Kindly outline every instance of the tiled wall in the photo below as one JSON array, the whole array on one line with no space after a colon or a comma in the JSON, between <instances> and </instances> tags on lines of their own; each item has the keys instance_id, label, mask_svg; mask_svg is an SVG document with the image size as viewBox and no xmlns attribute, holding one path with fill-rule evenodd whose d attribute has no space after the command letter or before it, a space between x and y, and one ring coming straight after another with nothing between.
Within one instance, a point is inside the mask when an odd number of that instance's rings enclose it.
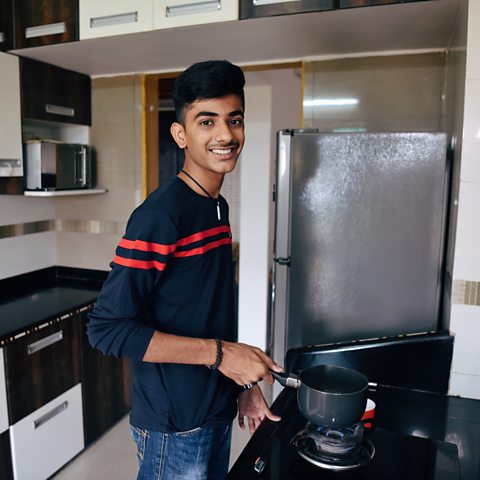
<instances>
[{"instance_id":1,"label":"tiled wall","mask_svg":"<svg viewBox=\"0 0 480 480\"><path fill-rule=\"evenodd\" d=\"M480 251L478 247L480 242L480 90L480 3L476 0L463 1L463 16L466 17L466 6L468 2L468 25L467 42L463 134L459 189L457 200L458 215L456 232L455 251L453 266L453 290L450 329L455 335L454 349L450 387L450 393L480 399L480 357L479 353L480 337L480 307L477 294L480 280Z\"/></svg>"}]
</instances>

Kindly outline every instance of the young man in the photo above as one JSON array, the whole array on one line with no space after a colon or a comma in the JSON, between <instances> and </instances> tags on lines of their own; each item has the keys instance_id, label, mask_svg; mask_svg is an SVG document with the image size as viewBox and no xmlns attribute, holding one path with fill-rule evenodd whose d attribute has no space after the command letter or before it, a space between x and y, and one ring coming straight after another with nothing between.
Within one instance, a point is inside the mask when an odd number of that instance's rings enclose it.
<instances>
[{"instance_id":1,"label":"young man","mask_svg":"<svg viewBox=\"0 0 480 480\"><path fill-rule=\"evenodd\" d=\"M233 270L228 205L220 193L224 175L233 170L244 143L244 75L240 68L226 61L209 61L192 65L177 78L173 94L177 118L171 129L172 136L185 153L185 167L172 182L154 192L133 212L112 263L112 268L89 318L88 334L92 345L107 354L132 358L133 371L133 401L130 419L133 437L138 447L139 479L224 479L227 473L230 447L231 423L238 409L239 423L243 429L245 416L252 434L264 418L279 420L269 409L256 382L274 383L269 370L282 371L266 354L256 347L234 342Z\"/></svg>"}]
</instances>

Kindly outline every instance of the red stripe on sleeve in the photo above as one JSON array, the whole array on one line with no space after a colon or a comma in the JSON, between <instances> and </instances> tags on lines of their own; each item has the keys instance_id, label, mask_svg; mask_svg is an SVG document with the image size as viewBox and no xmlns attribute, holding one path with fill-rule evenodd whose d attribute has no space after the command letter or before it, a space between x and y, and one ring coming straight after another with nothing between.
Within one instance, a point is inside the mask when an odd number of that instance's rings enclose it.
<instances>
[{"instance_id":1,"label":"red stripe on sleeve","mask_svg":"<svg viewBox=\"0 0 480 480\"><path fill-rule=\"evenodd\" d=\"M142 269L150 269L155 268L158 270L162 271L166 268L166 263L164 263L153 260L146 261L140 260L129 259L116 255L112 261L117 264L128 267Z\"/></svg>"},{"instance_id":2,"label":"red stripe on sleeve","mask_svg":"<svg viewBox=\"0 0 480 480\"><path fill-rule=\"evenodd\" d=\"M173 254L174 257L186 257L203 254L208 251L221 246L231 244L232 242L231 238L222 238L222 239L209 243L201 247L196 248L185 251L178 251Z\"/></svg>"},{"instance_id":3,"label":"red stripe on sleeve","mask_svg":"<svg viewBox=\"0 0 480 480\"><path fill-rule=\"evenodd\" d=\"M150 242L147 242L139 240L134 240L134 241L123 238L120 241L118 246L126 249L137 250L148 252L153 252L164 255L167 255L176 250L176 245L174 244L167 245Z\"/></svg>"},{"instance_id":4,"label":"red stripe on sleeve","mask_svg":"<svg viewBox=\"0 0 480 480\"><path fill-rule=\"evenodd\" d=\"M229 226L225 225L221 226L202 231L183 238L179 239L177 243L178 246L184 246L206 238L231 231Z\"/></svg>"}]
</instances>

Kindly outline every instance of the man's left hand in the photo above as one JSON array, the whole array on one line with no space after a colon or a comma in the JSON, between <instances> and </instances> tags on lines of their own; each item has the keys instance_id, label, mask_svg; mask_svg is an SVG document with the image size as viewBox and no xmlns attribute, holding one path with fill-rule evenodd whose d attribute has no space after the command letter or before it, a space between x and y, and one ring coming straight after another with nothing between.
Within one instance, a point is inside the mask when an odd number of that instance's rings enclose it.
<instances>
[{"instance_id":1,"label":"man's left hand","mask_svg":"<svg viewBox=\"0 0 480 480\"><path fill-rule=\"evenodd\" d=\"M240 393L238 403L239 407L238 420L239 426L243 429L245 429L245 422L244 417L247 417L250 434L254 433L266 416L269 420L276 421L280 421L282 417L273 414L267 405L262 392L259 386L255 385L254 387L244 392Z\"/></svg>"}]
</instances>

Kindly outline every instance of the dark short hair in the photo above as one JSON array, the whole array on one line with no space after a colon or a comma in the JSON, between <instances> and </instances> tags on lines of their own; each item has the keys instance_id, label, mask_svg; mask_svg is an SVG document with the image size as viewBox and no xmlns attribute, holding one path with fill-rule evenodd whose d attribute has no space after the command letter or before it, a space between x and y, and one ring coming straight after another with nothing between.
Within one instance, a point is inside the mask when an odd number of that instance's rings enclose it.
<instances>
[{"instance_id":1,"label":"dark short hair","mask_svg":"<svg viewBox=\"0 0 480 480\"><path fill-rule=\"evenodd\" d=\"M243 110L245 106L244 93L243 89L245 82L244 72L237 66L225 60L210 60L193 64L178 76L175 82L173 90L173 98L177 121L183 124L185 117L185 112L192 103L197 100L220 98L232 94L236 95L240 98Z\"/></svg>"}]
</instances>

